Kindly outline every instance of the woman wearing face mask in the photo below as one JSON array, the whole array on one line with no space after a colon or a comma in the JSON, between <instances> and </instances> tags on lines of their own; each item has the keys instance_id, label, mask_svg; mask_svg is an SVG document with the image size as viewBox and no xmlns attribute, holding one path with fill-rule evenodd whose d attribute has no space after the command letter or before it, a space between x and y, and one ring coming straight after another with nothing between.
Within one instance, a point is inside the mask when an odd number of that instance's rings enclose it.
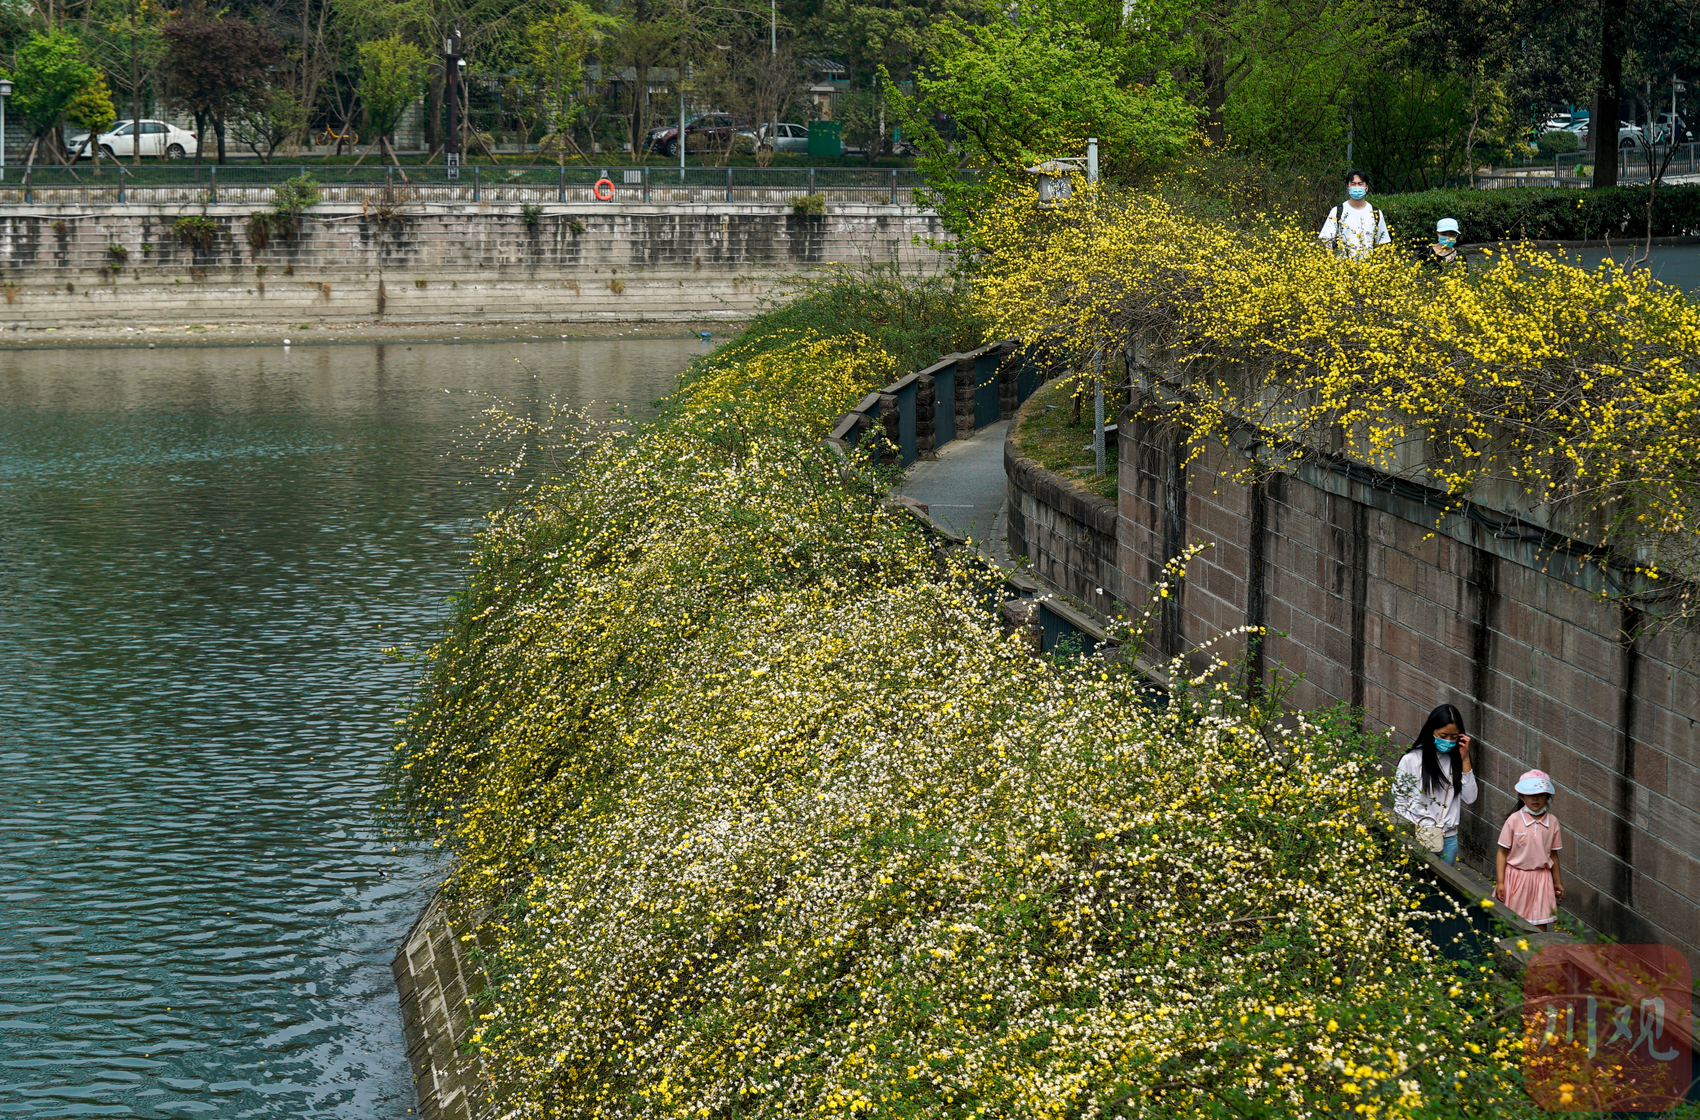
<instances>
[{"instance_id":1,"label":"woman wearing face mask","mask_svg":"<svg viewBox=\"0 0 1700 1120\"><path fill-rule=\"evenodd\" d=\"M1477 786L1471 759L1471 739L1464 731L1464 720L1455 705L1443 704L1432 710L1413 744L1400 759L1394 779L1394 809L1396 814L1416 825L1418 842L1450 864L1457 863L1457 833L1463 805L1477 801Z\"/></svg>"},{"instance_id":2,"label":"woman wearing face mask","mask_svg":"<svg viewBox=\"0 0 1700 1120\"><path fill-rule=\"evenodd\" d=\"M1346 176L1348 199L1331 210L1319 234L1319 239L1337 255L1355 259L1366 259L1375 247L1390 243L1391 239L1384 215L1365 200L1369 190L1369 180L1363 172L1355 170Z\"/></svg>"},{"instance_id":3,"label":"woman wearing face mask","mask_svg":"<svg viewBox=\"0 0 1700 1120\"><path fill-rule=\"evenodd\" d=\"M1444 271L1454 267L1468 272L1468 262L1466 257L1456 249L1459 231L1458 221L1451 218L1442 218L1437 222L1435 243L1430 245L1424 259L1425 263L1439 271Z\"/></svg>"}]
</instances>

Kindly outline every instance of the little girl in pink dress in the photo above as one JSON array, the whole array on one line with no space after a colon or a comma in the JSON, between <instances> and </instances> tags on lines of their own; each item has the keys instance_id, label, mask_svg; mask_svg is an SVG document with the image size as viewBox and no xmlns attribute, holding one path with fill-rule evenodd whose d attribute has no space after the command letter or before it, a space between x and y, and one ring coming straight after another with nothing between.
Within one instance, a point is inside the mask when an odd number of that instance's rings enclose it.
<instances>
[{"instance_id":1,"label":"little girl in pink dress","mask_svg":"<svg viewBox=\"0 0 1700 1120\"><path fill-rule=\"evenodd\" d=\"M1512 813L1503 826L1498 841L1495 897L1520 917L1538 926L1556 922L1557 903L1564 898L1559 852L1563 846L1559 823L1548 809L1554 790L1550 777L1541 770L1531 770L1522 774L1515 787L1523 806Z\"/></svg>"}]
</instances>

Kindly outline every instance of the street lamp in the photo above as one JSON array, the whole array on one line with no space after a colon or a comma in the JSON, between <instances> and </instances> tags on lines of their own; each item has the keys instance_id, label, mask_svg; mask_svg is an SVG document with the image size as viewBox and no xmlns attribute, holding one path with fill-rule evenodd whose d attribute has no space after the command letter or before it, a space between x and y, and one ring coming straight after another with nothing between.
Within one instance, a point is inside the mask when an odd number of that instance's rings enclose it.
<instances>
[{"instance_id":1,"label":"street lamp","mask_svg":"<svg viewBox=\"0 0 1700 1120\"><path fill-rule=\"evenodd\" d=\"M451 180L458 180L461 158L460 83L465 67L465 62L460 31L456 29L444 42L446 93L449 101L448 120L448 133L445 139L445 178Z\"/></svg>"},{"instance_id":2,"label":"street lamp","mask_svg":"<svg viewBox=\"0 0 1700 1120\"><path fill-rule=\"evenodd\" d=\"M1084 172L1090 185L1099 181L1099 152L1097 138L1088 138L1086 156L1053 159L1026 169L1037 177L1040 206L1048 208L1056 206L1072 196L1072 175ZM1095 474L1101 478L1107 471L1106 432L1102 349L1095 348L1092 355L1094 390L1094 430L1092 447L1095 461Z\"/></svg>"},{"instance_id":3,"label":"street lamp","mask_svg":"<svg viewBox=\"0 0 1700 1120\"><path fill-rule=\"evenodd\" d=\"M12 92L13 84L10 80L0 79L0 181L4 180L5 164L5 106L6 100Z\"/></svg>"}]
</instances>

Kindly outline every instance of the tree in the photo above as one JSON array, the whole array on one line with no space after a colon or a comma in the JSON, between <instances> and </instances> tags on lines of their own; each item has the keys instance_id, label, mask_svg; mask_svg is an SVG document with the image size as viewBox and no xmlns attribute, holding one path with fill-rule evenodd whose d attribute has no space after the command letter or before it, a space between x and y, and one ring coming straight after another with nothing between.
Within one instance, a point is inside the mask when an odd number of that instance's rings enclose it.
<instances>
[{"instance_id":1,"label":"tree","mask_svg":"<svg viewBox=\"0 0 1700 1120\"><path fill-rule=\"evenodd\" d=\"M535 82L545 128L553 137L558 161L564 162L566 144L572 143L570 130L578 115L577 94L583 82L585 57L610 33L618 30L621 20L597 13L579 0L573 0L557 11L528 25L524 34L526 68Z\"/></svg>"},{"instance_id":2,"label":"tree","mask_svg":"<svg viewBox=\"0 0 1700 1120\"><path fill-rule=\"evenodd\" d=\"M134 141L132 162L139 165L142 155L140 125L142 93L156 81L158 66L164 54L163 25L166 11L156 0L99 0L85 26L85 37L95 51L97 60L119 90L126 95Z\"/></svg>"},{"instance_id":3,"label":"tree","mask_svg":"<svg viewBox=\"0 0 1700 1120\"><path fill-rule=\"evenodd\" d=\"M937 45L937 29L957 19L967 26L1011 21L1000 6L980 0L805 0L802 10L800 45L805 52L823 56L845 65L851 84L852 99L835 101L832 111L843 119L850 139L867 148L869 161L884 151L889 138L886 117L888 102L884 83L906 83ZM1019 23L1028 20L1027 5L1010 8Z\"/></svg>"},{"instance_id":4,"label":"tree","mask_svg":"<svg viewBox=\"0 0 1700 1120\"><path fill-rule=\"evenodd\" d=\"M298 100L294 90L286 87L275 87L267 90L265 98L246 98L239 102L237 110L230 123L231 131L237 140L267 164L286 139L303 134L307 127L307 108Z\"/></svg>"},{"instance_id":5,"label":"tree","mask_svg":"<svg viewBox=\"0 0 1700 1120\"><path fill-rule=\"evenodd\" d=\"M358 49L360 72L358 95L364 109L366 125L373 137L373 146L379 146L395 166L400 164L388 140L405 110L421 93L427 74L427 62L423 51L397 34L388 38L361 44Z\"/></svg>"},{"instance_id":6,"label":"tree","mask_svg":"<svg viewBox=\"0 0 1700 1120\"><path fill-rule=\"evenodd\" d=\"M51 30L44 33L33 33L16 52L15 65L10 75L15 84L9 107L26 122L33 139L25 165L32 166L43 144L50 135L56 136L73 104L84 91L99 80L99 73L85 60L81 43L76 37L62 30ZM50 142L48 146L60 161L64 159L64 143Z\"/></svg>"},{"instance_id":7,"label":"tree","mask_svg":"<svg viewBox=\"0 0 1700 1120\"><path fill-rule=\"evenodd\" d=\"M91 81L78 91L66 108L65 121L86 130L88 135L84 145L90 153L98 171L102 150L99 141L100 134L110 128L116 119L116 114L104 76L95 71Z\"/></svg>"},{"instance_id":8,"label":"tree","mask_svg":"<svg viewBox=\"0 0 1700 1120\"><path fill-rule=\"evenodd\" d=\"M194 115L203 138L209 123L217 136L218 163L226 163L226 120L245 110L250 112L270 94L264 75L281 55L281 44L275 37L243 19L218 17L203 10L180 13L167 22L162 32L166 45L166 66L171 75L175 95ZM196 148L199 163L204 142Z\"/></svg>"},{"instance_id":9,"label":"tree","mask_svg":"<svg viewBox=\"0 0 1700 1120\"><path fill-rule=\"evenodd\" d=\"M898 96L906 129L924 151L919 164L946 226L961 237L971 229L980 214L1013 188L1031 183L1024 167L1056 157L1085 155L1087 137L1099 138L1102 170L1109 176L1126 176L1174 157L1194 140L1200 114L1166 72L1142 82L1137 68L1150 57L1126 35L1105 35L1102 41L1068 12L1038 3L1024 6L1021 24L999 19L979 28L957 19L941 29L937 59L917 72L914 96ZM940 113L955 122L955 145L950 144L935 123ZM966 180L958 173L964 166L990 171Z\"/></svg>"},{"instance_id":10,"label":"tree","mask_svg":"<svg viewBox=\"0 0 1700 1120\"><path fill-rule=\"evenodd\" d=\"M650 153L645 144L650 124L650 79L653 71L676 49L679 37L678 21L660 0L635 0L626 7L627 18L618 31L602 46L603 63L633 70L633 79L628 85L631 98L629 115L632 150L635 158L646 161Z\"/></svg>"}]
</instances>

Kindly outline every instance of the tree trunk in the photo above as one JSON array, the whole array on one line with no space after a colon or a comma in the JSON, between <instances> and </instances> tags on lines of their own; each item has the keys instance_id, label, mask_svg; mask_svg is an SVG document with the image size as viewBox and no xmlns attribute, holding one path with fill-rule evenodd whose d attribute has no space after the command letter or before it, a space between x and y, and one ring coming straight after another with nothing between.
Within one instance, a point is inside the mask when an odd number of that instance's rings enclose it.
<instances>
[{"instance_id":1,"label":"tree trunk","mask_svg":"<svg viewBox=\"0 0 1700 1120\"><path fill-rule=\"evenodd\" d=\"M225 165L227 161L225 126L224 119L221 114L212 118L213 127L217 138L217 161L219 165Z\"/></svg>"},{"instance_id":2,"label":"tree trunk","mask_svg":"<svg viewBox=\"0 0 1700 1120\"><path fill-rule=\"evenodd\" d=\"M207 119L205 113L200 110L195 110L194 114L196 125L197 146L195 156L195 165L200 166L203 161L204 142L201 138L207 136Z\"/></svg>"},{"instance_id":3,"label":"tree trunk","mask_svg":"<svg viewBox=\"0 0 1700 1120\"><path fill-rule=\"evenodd\" d=\"M131 133L133 154L132 162L134 166L140 166L142 154L139 87L141 83L138 78L134 34L131 38L130 67L130 82L132 129Z\"/></svg>"},{"instance_id":4,"label":"tree trunk","mask_svg":"<svg viewBox=\"0 0 1700 1120\"><path fill-rule=\"evenodd\" d=\"M1471 111L1470 124L1467 135L1465 152L1466 168L1469 183L1472 190L1476 188L1476 167L1473 156L1474 140L1480 117L1478 102L1479 73L1472 74L1470 99Z\"/></svg>"},{"instance_id":5,"label":"tree trunk","mask_svg":"<svg viewBox=\"0 0 1700 1120\"><path fill-rule=\"evenodd\" d=\"M1594 167L1592 184L1595 188L1616 186L1618 181L1618 123L1623 81L1623 33L1627 12L1627 0L1602 0L1600 32L1601 52L1598 82L1595 92L1590 132L1594 150Z\"/></svg>"},{"instance_id":6,"label":"tree trunk","mask_svg":"<svg viewBox=\"0 0 1700 1120\"><path fill-rule=\"evenodd\" d=\"M1222 145L1225 141L1224 109L1226 98L1227 68L1226 42L1220 37L1212 35L1206 41L1203 71L1204 105L1206 112L1205 128L1208 139L1213 145Z\"/></svg>"}]
</instances>

